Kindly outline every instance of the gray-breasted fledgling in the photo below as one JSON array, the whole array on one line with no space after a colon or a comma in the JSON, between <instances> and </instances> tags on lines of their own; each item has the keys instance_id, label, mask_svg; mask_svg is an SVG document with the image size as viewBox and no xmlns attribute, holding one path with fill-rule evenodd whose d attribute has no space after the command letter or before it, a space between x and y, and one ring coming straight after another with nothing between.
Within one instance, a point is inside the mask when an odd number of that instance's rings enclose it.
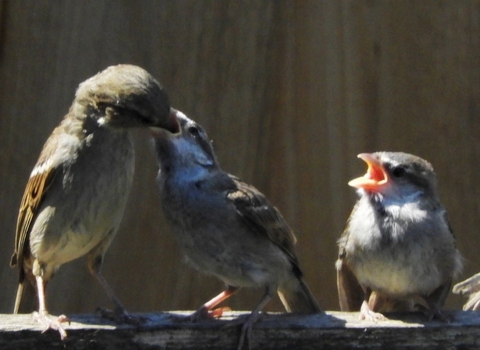
<instances>
[{"instance_id":1,"label":"gray-breasted fledgling","mask_svg":"<svg viewBox=\"0 0 480 350\"><path fill-rule=\"evenodd\" d=\"M347 226L339 241L339 257L336 264L337 272L337 282L341 311L353 311L360 310L360 318L370 320L380 320L385 318L380 312L412 310L418 301L428 308L430 315L442 318L440 311L451 288L452 278L458 274L462 267L462 258L455 246L455 240L448 222L445 209L440 202L437 190L436 176L430 163L416 156L398 152L379 152L371 154L361 154L357 156L367 163L368 169L365 175L349 182L350 186L356 187L359 198L348 220Z\"/></svg>"},{"instance_id":2,"label":"gray-breasted fledgling","mask_svg":"<svg viewBox=\"0 0 480 350\"><path fill-rule=\"evenodd\" d=\"M131 320L101 273L102 259L120 224L134 174L134 148L129 130L136 127L163 127L173 132L177 131L178 123L171 117L168 96L158 82L142 68L131 65L117 65L108 68L80 84L71 108L58 127L54 129L44 146L27 184L19 210L14 251L10 265L19 267L19 287L13 313L23 312L22 294L29 287L27 280L37 289L39 308L35 318L46 327L58 330L63 340L67 335L61 323L69 320L64 316L54 319L49 316L46 304L45 289L47 283L61 265L84 255L88 256L88 268L105 290L116 307L115 314L118 320Z\"/></svg>"},{"instance_id":3,"label":"gray-breasted fledgling","mask_svg":"<svg viewBox=\"0 0 480 350\"><path fill-rule=\"evenodd\" d=\"M210 142L203 128L180 112L172 109L180 124L180 133L174 134L161 129L153 133L156 153L160 164L158 179L164 213L188 261L199 270L217 277L225 283L227 287L225 291L203 305L191 318L196 319L204 317L222 315L219 309L213 310L218 304L242 287L265 288L265 292L260 302L252 312L243 326L239 346L242 347L245 337L249 340L251 336L251 328L259 313L277 291L286 310L292 312L317 313L321 311L303 280L297 257L294 250L295 236L279 212L256 188L221 170Z\"/></svg>"}]
</instances>

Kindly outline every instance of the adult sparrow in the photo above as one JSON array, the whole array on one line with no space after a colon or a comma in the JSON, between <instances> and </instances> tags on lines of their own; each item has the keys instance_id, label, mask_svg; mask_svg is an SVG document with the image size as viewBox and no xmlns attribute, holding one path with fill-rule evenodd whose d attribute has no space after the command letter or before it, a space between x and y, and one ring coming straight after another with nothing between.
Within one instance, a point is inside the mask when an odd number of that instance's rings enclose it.
<instances>
[{"instance_id":1,"label":"adult sparrow","mask_svg":"<svg viewBox=\"0 0 480 350\"><path fill-rule=\"evenodd\" d=\"M431 317L435 316L443 319L440 311L451 288L452 278L458 274L462 267L462 258L455 246L455 240L446 216L446 212L439 199L436 176L430 163L414 155L397 152L379 152L371 154L364 153L357 156L367 163L368 169L366 174L349 182L350 186L356 187L359 198L348 220L346 228L339 241L339 257L336 264L337 274L337 284L341 311L351 311L360 310L360 318L374 321L385 319L380 312L412 310L418 301L426 309Z\"/></svg>"},{"instance_id":2,"label":"adult sparrow","mask_svg":"<svg viewBox=\"0 0 480 350\"><path fill-rule=\"evenodd\" d=\"M61 265L87 254L88 267L116 306L115 314L119 320L130 320L122 304L101 274L103 256L115 235L120 223L131 185L134 171L134 151L130 130L137 127L163 127L175 133L179 125L171 116L168 96L159 83L144 69L131 65L117 65L108 68L80 84L70 110L48 138L32 171L21 202L17 223L14 252L10 264L19 268L19 286L13 313L18 313L27 279L36 287L38 298L38 311L35 318L47 328L57 329L63 340L67 335L61 323L69 320L63 315L55 319L49 316L46 303L45 288L48 282Z\"/></svg>"},{"instance_id":3,"label":"adult sparrow","mask_svg":"<svg viewBox=\"0 0 480 350\"><path fill-rule=\"evenodd\" d=\"M285 308L289 312L321 313L315 299L302 279L302 274L294 248L296 240L294 234L278 210L256 188L225 172L221 169L206 133L203 128L179 111L171 109L180 124L180 130L177 134L160 129L153 133L160 170L157 179L161 194L161 201L165 216L189 263L202 272L215 276L226 284L226 289L221 293L200 307L191 317L194 321L209 316L220 316L223 310L214 308L242 287L265 288L265 292L261 300L243 324L239 345L241 349L245 339L250 343L251 329L259 313L277 291Z\"/></svg>"},{"instance_id":4,"label":"adult sparrow","mask_svg":"<svg viewBox=\"0 0 480 350\"><path fill-rule=\"evenodd\" d=\"M463 307L464 310L473 310L477 311L480 310L480 273L478 273L464 281L457 284L453 287L453 292L457 294L461 294L467 296L468 300Z\"/></svg>"}]
</instances>

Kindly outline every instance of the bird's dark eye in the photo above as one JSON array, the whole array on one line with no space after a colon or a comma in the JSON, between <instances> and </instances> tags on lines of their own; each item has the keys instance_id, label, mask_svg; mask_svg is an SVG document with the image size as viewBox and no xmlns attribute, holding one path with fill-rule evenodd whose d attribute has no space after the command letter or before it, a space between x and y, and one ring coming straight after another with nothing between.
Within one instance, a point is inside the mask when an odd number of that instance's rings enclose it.
<instances>
[{"instance_id":1,"label":"bird's dark eye","mask_svg":"<svg viewBox=\"0 0 480 350\"><path fill-rule=\"evenodd\" d=\"M395 177L399 178L404 176L406 172L405 168L400 166L399 166L392 168L392 175Z\"/></svg>"},{"instance_id":2,"label":"bird's dark eye","mask_svg":"<svg viewBox=\"0 0 480 350\"><path fill-rule=\"evenodd\" d=\"M197 137L199 135L199 131L198 127L194 126L189 126L187 130L192 136Z\"/></svg>"}]
</instances>

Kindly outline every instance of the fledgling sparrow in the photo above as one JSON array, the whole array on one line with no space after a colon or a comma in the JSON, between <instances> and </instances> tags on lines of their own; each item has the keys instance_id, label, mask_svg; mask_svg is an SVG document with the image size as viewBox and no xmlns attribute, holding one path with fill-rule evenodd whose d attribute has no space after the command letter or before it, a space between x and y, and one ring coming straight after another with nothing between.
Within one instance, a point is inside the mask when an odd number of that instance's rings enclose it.
<instances>
[{"instance_id":1,"label":"fledgling sparrow","mask_svg":"<svg viewBox=\"0 0 480 350\"><path fill-rule=\"evenodd\" d=\"M226 284L226 289L217 296L200 307L191 317L194 321L209 316L220 316L223 310L214 308L242 287L265 288L265 292L260 302L248 317L242 328L239 345L241 349L246 336L250 344L251 329L259 313L277 291L287 312L321 313L320 308L303 280L297 257L294 250L296 239L292 231L278 210L254 187L223 171L220 167L206 133L202 127L185 116L182 112L172 109L180 125L180 132L175 134L164 130L153 132L156 153L161 167L157 179L161 194L161 200L165 216L183 251L188 262L200 271L216 276Z\"/></svg>"},{"instance_id":2,"label":"fledgling sparrow","mask_svg":"<svg viewBox=\"0 0 480 350\"><path fill-rule=\"evenodd\" d=\"M439 199L436 176L430 163L414 155L397 152L379 152L371 154L364 153L357 156L367 163L368 169L366 174L349 182L350 186L356 187L359 198L348 220L346 228L339 241L339 257L336 264L337 272L337 284L341 311L353 311L360 310L360 318L374 321L385 319L380 312L413 310L416 301L426 306L431 317L435 316L443 319L440 311L451 288L452 279L462 270L463 260L455 245L455 241L446 216L446 212Z\"/></svg>"},{"instance_id":3,"label":"fledgling sparrow","mask_svg":"<svg viewBox=\"0 0 480 350\"><path fill-rule=\"evenodd\" d=\"M468 300L463 307L464 310L469 310L480 311L480 273L478 273L464 281L457 284L453 287L453 293L464 295L468 297Z\"/></svg>"},{"instance_id":4,"label":"fledgling sparrow","mask_svg":"<svg viewBox=\"0 0 480 350\"><path fill-rule=\"evenodd\" d=\"M63 340L67 335L61 323L69 320L63 315L55 319L49 316L46 304L45 287L61 265L87 254L88 268L102 286L116 307L114 314L119 321L131 321L123 306L101 274L103 257L118 229L124 210L131 185L134 171L134 150L130 129L138 127L161 127L176 132L179 124L171 116L168 96L159 83L144 69L131 65L119 65L109 67L79 85L72 106L60 124L53 131L44 146L27 184L20 207L16 231L14 252L10 264L19 268L19 286L13 313L19 313L26 280L37 288L39 310L34 317L47 328L57 329Z\"/></svg>"}]
</instances>

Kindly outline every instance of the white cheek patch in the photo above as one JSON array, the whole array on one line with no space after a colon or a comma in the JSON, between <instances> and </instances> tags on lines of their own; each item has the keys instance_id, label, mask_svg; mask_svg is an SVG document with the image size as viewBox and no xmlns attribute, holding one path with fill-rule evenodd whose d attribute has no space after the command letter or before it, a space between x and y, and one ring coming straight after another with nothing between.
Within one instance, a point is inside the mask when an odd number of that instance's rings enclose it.
<instances>
[{"instance_id":1,"label":"white cheek patch","mask_svg":"<svg viewBox=\"0 0 480 350\"><path fill-rule=\"evenodd\" d=\"M402 206L394 205L389 206L384 208L393 216L398 219L403 218L404 221L416 222L424 220L428 218L428 211L420 209L416 203L407 203Z\"/></svg>"},{"instance_id":2,"label":"white cheek patch","mask_svg":"<svg viewBox=\"0 0 480 350\"><path fill-rule=\"evenodd\" d=\"M416 222L425 220L428 216L428 212L420 207L419 202L419 197L423 194L420 190L409 195L399 198L389 199L385 197L384 204L385 210L389 212L394 218L398 219L402 219L405 221Z\"/></svg>"}]
</instances>

